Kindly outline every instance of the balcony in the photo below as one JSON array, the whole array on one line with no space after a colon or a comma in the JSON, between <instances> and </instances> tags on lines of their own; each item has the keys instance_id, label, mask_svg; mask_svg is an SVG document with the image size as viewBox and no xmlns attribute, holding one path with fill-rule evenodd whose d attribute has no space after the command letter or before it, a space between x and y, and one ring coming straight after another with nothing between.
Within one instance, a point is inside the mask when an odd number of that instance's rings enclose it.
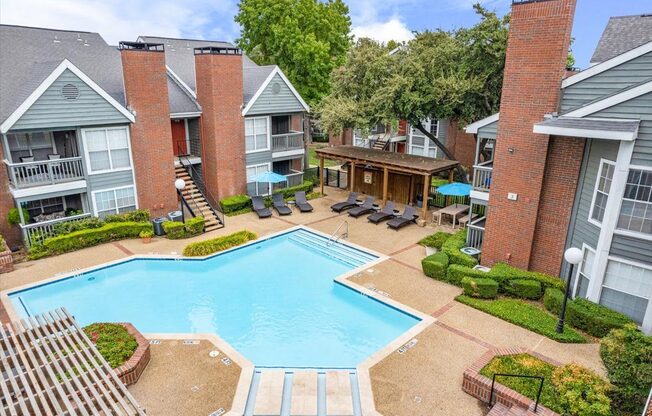
<instances>
[{"instance_id":1,"label":"balcony","mask_svg":"<svg viewBox=\"0 0 652 416\"><path fill-rule=\"evenodd\" d=\"M79 221L91 217L92 213L84 213L82 214L76 215L28 224L20 226L25 244L29 247L31 245L40 243L47 238L57 235L57 225L62 223Z\"/></svg>"},{"instance_id":2,"label":"balcony","mask_svg":"<svg viewBox=\"0 0 652 416\"><path fill-rule=\"evenodd\" d=\"M467 233L466 246L475 248L481 251L485 228L486 217L484 216L473 221L467 225Z\"/></svg>"},{"instance_id":3,"label":"balcony","mask_svg":"<svg viewBox=\"0 0 652 416\"><path fill-rule=\"evenodd\" d=\"M299 132L294 131L286 133L280 134L276 134L272 135L272 152L281 152L297 150L304 150L304 145L303 138L304 132Z\"/></svg>"},{"instance_id":4,"label":"balcony","mask_svg":"<svg viewBox=\"0 0 652 416\"><path fill-rule=\"evenodd\" d=\"M473 176L473 189L477 191L485 192L489 192L490 187L491 185L493 160L485 162L473 166L474 173Z\"/></svg>"},{"instance_id":5,"label":"balcony","mask_svg":"<svg viewBox=\"0 0 652 416\"><path fill-rule=\"evenodd\" d=\"M273 190L274 190L301 185L303 182L303 172L293 170L288 174L283 175L287 178L287 182L281 182L273 185Z\"/></svg>"},{"instance_id":6,"label":"balcony","mask_svg":"<svg viewBox=\"0 0 652 416\"><path fill-rule=\"evenodd\" d=\"M73 157L60 159L29 162L13 163L5 159L4 162L7 167L9 179L11 184L14 188L19 189L70 182L84 179L84 171L81 157Z\"/></svg>"}]
</instances>

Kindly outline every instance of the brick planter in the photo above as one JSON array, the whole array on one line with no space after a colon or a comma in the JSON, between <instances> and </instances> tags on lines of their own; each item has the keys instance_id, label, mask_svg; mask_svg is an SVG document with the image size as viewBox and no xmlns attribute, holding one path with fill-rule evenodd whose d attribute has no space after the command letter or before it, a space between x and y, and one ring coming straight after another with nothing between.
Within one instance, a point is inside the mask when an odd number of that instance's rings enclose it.
<instances>
[{"instance_id":1,"label":"brick planter","mask_svg":"<svg viewBox=\"0 0 652 416\"><path fill-rule=\"evenodd\" d=\"M5 241L0 249L3 250L0 254L0 273L6 273L10 272L14 270L12 254Z\"/></svg>"},{"instance_id":2,"label":"brick planter","mask_svg":"<svg viewBox=\"0 0 652 416\"><path fill-rule=\"evenodd\" d=\"M480 374L480 370L488 364L495 356L525 354L531 355L554 366L559 366L562 364L547 357L525 348L520 348L505 348L489 350L464 372L462 390L485 403L489 403L490 399L491 386L492 380ZM494 391L495 403L499 403L509 407L515 406L533 411L534 407L535 401L497 382L494 384ZM560 416L557 413L539 404L538 409L536 414L544 416Z\"/></svg>"},{"instance_id":3,"label":"brick planter","mask_svg":"<svg viewBox=\"0 0 652 416\"><path fill-rule=\"evenodd\" d=\"M138 346L131 358L119 367L115 368L116 373L123 383L128 386L136 383L140 377L150 360L150 347L149 342L131 323L117 323L120 325L124 326L131 335L133 335L138 343Z\"/></svg>"}]
</instances>

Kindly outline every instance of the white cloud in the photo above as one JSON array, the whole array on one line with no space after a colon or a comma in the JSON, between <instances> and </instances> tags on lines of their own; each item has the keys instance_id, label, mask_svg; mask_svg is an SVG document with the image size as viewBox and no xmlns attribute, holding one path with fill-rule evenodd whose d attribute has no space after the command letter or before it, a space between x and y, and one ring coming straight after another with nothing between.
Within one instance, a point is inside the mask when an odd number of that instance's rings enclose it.
<instances>
[{"instance_id":1,"label":"white cloud","mask_svg":"<svg viewBox=\"0 0 652 416\"><path fill-rule=\"evenodd\" d=\"M394 17L384 22L372 22L358 26L353 27L352 34L357 38L367 37L385 43L391 40L399 41L407 41L413 38L412 32L408 29L406 25L397 18Z\"/></svg>"}]
</instances>

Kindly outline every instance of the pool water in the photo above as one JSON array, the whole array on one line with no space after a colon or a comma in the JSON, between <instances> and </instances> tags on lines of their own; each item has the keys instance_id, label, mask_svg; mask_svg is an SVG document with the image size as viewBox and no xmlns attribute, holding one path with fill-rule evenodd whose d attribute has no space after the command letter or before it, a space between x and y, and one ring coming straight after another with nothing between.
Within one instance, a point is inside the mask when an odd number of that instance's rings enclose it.
<instances>
[{"instance_id":1,"label":"pool water","mask_svg":"<svg viewBox=\"0 0 652 416\"><path fill-rule=\"evenodd\" d=\"M357 267L375 260L375 256L339 243L329 245L326 238L304 229L299 229L203 260L135 259L82 274L74 277L10 294L13 305L23 316L40 313L62 306L66 307L82 325L103 321L132 322L142 333L216 333L257 366L267 367L316 368L352 368L417 323L418 319L338 283L333 279Z\"/></svg>"}]
</instances>

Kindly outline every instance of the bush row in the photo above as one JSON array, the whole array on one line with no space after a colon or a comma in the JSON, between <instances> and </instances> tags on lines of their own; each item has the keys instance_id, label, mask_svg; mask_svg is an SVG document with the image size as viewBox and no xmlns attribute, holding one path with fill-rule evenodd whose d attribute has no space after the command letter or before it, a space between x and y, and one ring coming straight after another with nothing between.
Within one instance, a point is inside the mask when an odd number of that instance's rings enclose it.
<instances>
[{"instance_id":1,"label":"bush row","mask_svg":"<svg viewBox=\"0 0 652 416\"><path fill-rule=\"evenodd\" d=\"M186 246L183 251L183 255L188 257L199 256L205 256L240 245L257 238L256 234L247 230L243 230L229 235L208 240L192 243Z\"/></svg>"},{"instance_id":2,"label":"bush row","mask_svg":"<svg viewBox=\"0 0 652 416\"><path fill-rule=\"evenodd\" d=\"M466 229L463 230L452 235L443 243L441 248L443 252L447 254L449 258L450 264L457 264L472 268L479 263L475 258L460 251L460 249L466 246Z\"/></svg>"},{"instance_id":3,"label":"bush row","mask_svg":"<svg viewBox=\"0 0 652 416\"><path fill-rule=\"evenodd\" d=\"M247 195L236 195L220 200L220 204L223 210L226 215L235 215L248 212L252 209L251 197ZM291 187L276 190L272 193L281 193L285 199L293 199L295 192L304 191L308 194L312 192L314 186L312 181L304 181L302 184ZM265 203L267 207L271 206L271 197L265 197Z\"/></svg>"},{"instance_id":4,"label":"bush row","mask_svg":"<svg viewBox=\"0 0 652 416\"><path fill-rule=\"evenodd\" d=\"M496 297L498 290L498 283L490 278L480 278L464 277L461 282L465 296L466 295L479 298L492 299Z\"/></svg>"},{"instance_id":5,"label":"bush row","mask_svg":"<svg viewBox=\"0 0 652 416\"><path fill-rule=\"evenodd\" d=\"M103 220L96 217L85 218L80 220L58 223L54 225L54 231L55 235L60 235L87 229L98 228L107 223L124 222L146 222L150 220L150 214L148 210L140 209L136 210L118 214L111 214L106 216Z\"/></svg>"},{"instance_id":6,"label":"bush row","mask_svg":"<svg viewBox=\"0 0 652 416\"><path fill-rule=\"evenodd\" d=\"M442 246L448 239L452 234L440 231L428 236L422 239L417 243L425 247L431 247L440 250L442 249Z\"/></svg>"},{"instance_id":7,"label":"bush row","mask_svg":"<svg viewBox=\"0 0 652 416\"><path fill-rule=\"evenodd\" d=\"M439 252L427 257L422 260L422 268L425 274L430 277L439 280L445 280L447 270L449 266L449 259L447 255L443 252Z\"/></svg>"},{"instance_id":8,"label":"bush row","mask_svg":"<svg viewBox=\"0 0 652 416\"><path fill-rule=\"evenodd\" d=\"M185 223L173 221L167 221L162 224L164 230L169 239L179 239L192 237L201 234L203 231L205 223L205 219L201 216L197 216L186 221Z\"/></svg>"}]
</instances>

